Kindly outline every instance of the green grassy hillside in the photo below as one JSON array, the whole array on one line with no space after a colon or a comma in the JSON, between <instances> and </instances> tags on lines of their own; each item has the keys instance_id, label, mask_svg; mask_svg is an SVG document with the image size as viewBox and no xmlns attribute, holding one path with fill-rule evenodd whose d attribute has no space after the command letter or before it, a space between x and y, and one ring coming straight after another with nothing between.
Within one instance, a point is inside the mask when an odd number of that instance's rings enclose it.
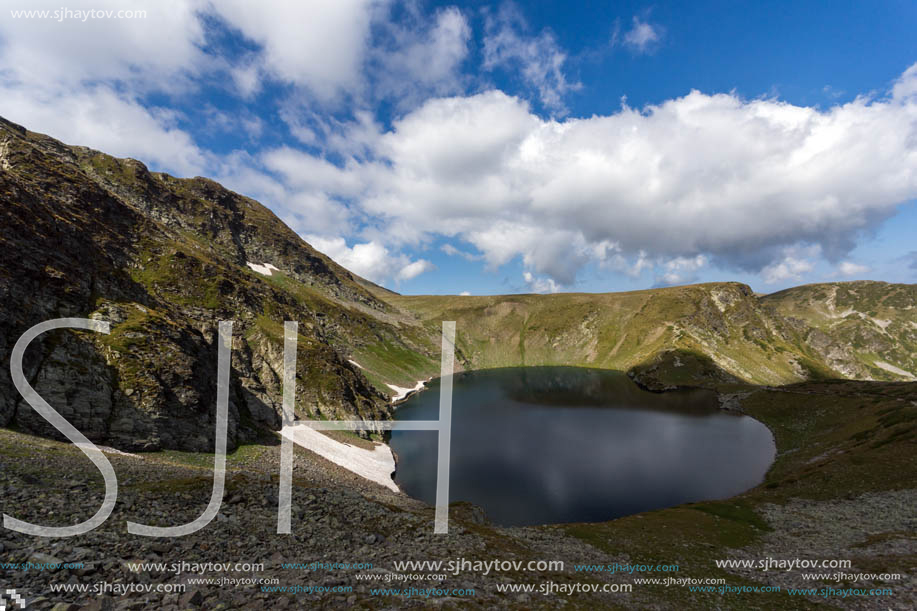
<instances>
[{"instance_id":1,"label":"green grassy hillside","mask_svg":"<svg viewBox=\"0 0 917 611\"><path fill-rule=\"evenodd\" d=\"M805 335L809 343L817 344L827 336L847 347L854 361L845 372L844 363L838 363L840 370L849 376L879 380L914 380L917 372L917 285L888 284L883 282L858 281L853 282L806 285L785 290L765 297L762 301L783 315L801 320L809 329ZM836 355L827 354L826 360L831 361Z\"/></svg>"},{"instance_id":2,"label":"green grassy hillside","mask_svg":"<svg viewBox=\"0 0 917 611\"><path fill-rule=\"evenodd\" d=\"M786 384L814 377L843 377L842 373L829 366L819 352L804 342L805 329L775 313L744 285L736 283L715 283L620 293L491 296L483 297L437 296L389 296L389 302L416 313L433 333L440 320L457 320L457 347L466 368L485 368L530 365L572 365L624 370L656 371L667 384L687 385L701 383L707 372L721 371L721 379L735 378L758 384Z\"/></svg>"}]
</instances>

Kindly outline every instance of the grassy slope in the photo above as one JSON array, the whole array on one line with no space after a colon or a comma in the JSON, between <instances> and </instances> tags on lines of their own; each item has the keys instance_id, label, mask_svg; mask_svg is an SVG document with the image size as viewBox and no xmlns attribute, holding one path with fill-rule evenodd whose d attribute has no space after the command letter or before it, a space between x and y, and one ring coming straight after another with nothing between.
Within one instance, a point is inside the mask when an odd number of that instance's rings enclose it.
<instances>
[{"instance_id":1,"label":"grassy slope","mask_svg":"<svg viewBox=\"0 0 917 611\"><path fill-rule=\"evenodd\" d=\"M391 308L384 300L377 300L362 286L366 283L305 243L262 204L228 191L208 179L178 179L162 173L149 173L141 163L77 147L76 152L82 169L123 198L160 211L179 232L170 245L153 242L141 245L140 264L132 273L133 280L170 302L219 311L222 299L220 287L227 284L266 285L270 291L256 308L261 312L253 322L268 341L282 343L282 321L290 317L290 307L279 306L290 298L295 302L294 310L316 312L334 331L333 343L343 357L353 357L363 368L360 372L381 394L394 394L388 384L413 386L417 379L430 377L437 368L430 340L413 318ZM305 261L314 272L310 276L282 271L268 277L257 273L238 261L238 234L271 254L265 256L285 270L296 269ZM306 380L333 387L332 372L323 361L328 355L306 350L314 324L301 319L301 358L312 373ZM233 224L239 228L226 232Z\"/></svg>"},{"instance_id":2,"label":"grassy slope","mask_svg":"<svg viewBox=\"0 0 917 611\"><path fill-rule=\"evenodd\" d=\"M868 371L871 378L879 380L898 380L907 379L875 364L882 362L911 373L917 372L917 285L888 284L883 282L858 281L853 282L807 285L789 289L764 297L763 301L784 315L800 319L851 347L857 359Z\"/></svg>"},{"instance_id":3,"label":"grassy slope","mask_svg":"<svg viewBox=\"0 0 917 611\"><path fill-rule=\"evenodd\" d=\"M791 330L778 328L744 284L719 283L620 293L492 296L482 297L430 296L388 296L389 302L419 314L432 334L441 320L457 320L457 348L470 369L530 365L568 365L627 370L652 361L662 352L673 351L708 356L721 369L752 383L779 384L803 380L803 371L792 361L810 359Z\"/></svg>"}]
</instances>

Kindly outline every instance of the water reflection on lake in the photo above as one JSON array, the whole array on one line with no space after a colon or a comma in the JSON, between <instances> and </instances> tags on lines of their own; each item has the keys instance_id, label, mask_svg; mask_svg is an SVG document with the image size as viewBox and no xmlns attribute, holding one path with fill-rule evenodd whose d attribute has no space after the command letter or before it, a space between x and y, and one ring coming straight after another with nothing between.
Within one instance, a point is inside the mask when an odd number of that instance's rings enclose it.
<instances>
[{"instance_id":1,"label":"water reflection on lake","mask_svg":"<svg viewBox=\"0 0 917 611\"><path fill-rule=\"evenodd\" d=\"M733 496L761 482L776 452L770 430L750 417L720 411L713 392L696 390L657 394L643 391L620 372L567 367L535 367L490 370L461 374L454 377L450 500L466 500L484 508L489 519L501 526L603 520L680 503ZM435 432L394 431L389 442L399 459L395 481L410 495L432 504L435 500L437 442ZM438 419L439 380L432 380L427 391L415 395L397 409L396 419Z\"/></svg>"}]
</instances>

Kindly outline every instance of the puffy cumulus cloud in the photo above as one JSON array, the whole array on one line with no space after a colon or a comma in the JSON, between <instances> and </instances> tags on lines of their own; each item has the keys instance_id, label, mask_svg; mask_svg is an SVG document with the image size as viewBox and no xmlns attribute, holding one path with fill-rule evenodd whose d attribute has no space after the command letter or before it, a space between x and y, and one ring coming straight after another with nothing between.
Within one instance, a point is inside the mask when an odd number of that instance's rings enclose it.
<instances>
[{"instance_id":1,"label":"puffy cumulus cloud","mask_svg":"<svg viewBox=\"0 0 917 611\"><path fill-rule=\"evenodd\" d=\"M784 248L782 257L761 270L761 275L765 283L770 284L791 280L798 281L807 273L814 269L814 264L811 259L817 256L819 252L819 246L805 248L793 247Z\"/></svg>"},{"instance_id":2,"label":"puffy cumulus cloud","mask_svg":"<svg viewBox=\"0 0 917 611\"><path fill-rule=\"evenodd\" d=\"M689 283L697 280L697 272L702 268L707 265L708 259L703 255L698 255L694 257L678 257L662 262L661 265L663 272L661 276L657 278L656 286L668 286Z\"/></svg>"},{"instance_id":3,"label":"puffy cumulus cloud","mask_svg":"<svg viewBox=\"0 0 917 611\"><path fill-rule=\"evenodd\" d=\"M839 274L845 276L849 277L867 273L872 269L868 266L849 261L842 261L837 268Z\"/></svg>"},{"instance_id":4,"label":"puffy cumulus cloud","mask_svg":"<svg viewBox=\"0 0 917 611\"><path fill-rule=\"evenodd\" d=\"M532 282L546 288L573 285L579 270L590 263L637 276L655 268L657 281L687 281L701 264L755 271L774 282L807 274L821 255L840 265L860 236L917 195L917 64L902 74L886 97L864 97L825 109L796 106L774 99L745 100L731 94L708 95L697 92L640 109L623 107L606 115L561 120L564 95L577 86L565 76L566 57L549 31L531 36L522 20L508 12L486 17L481 59L487 68L516 70L555 117L541 118L521 99L495 90L469 96L437 97L402 109L387 131L362 106L385 70L422 80L422 91L439 95L455 88L472 39L465 15L453 7L407 20L419 27L400 29L387 24L394 12L386 1L368 0L264 6L240 1L174 0L146 6L147 19L71 21L0 19L0 97L6 117L64 140L143 160L177 174L212 174L229 186L264 201L301 234L358 238L351 248L342 238L323 238L333 257L369 277L405 280L429 269L429 263L399 254L438 235L472 246L489 267L497 267L518 258ZM241 96L255 96L266 78L280 81L307 103L301 107L281 104L281 117L311 153L284 146L254 155L240 152L218 158L198 147L181 125L188 119L174 111L148 105L149 93L184 94L189 87L207 86L217 74ZM220 22L241 33L250 43L242 56L214 60L211 35ZM620 40L648 50L663 36L658 27L638 18ZM318 113L312 99L331 100L343 96L354 103L344 114ZM109 0L73 1L69 9L123 9ZM239 126L255 137L272 124L243 116ZM213 129L225 129L225 116L206 116ZM28 8L59 10L61 5L39 0ZM375 27L383 31L381 48L373 49Z\"/></svg>"},{"instance_id":5,"label":"puffy cumulus cloud","mask_svg":"<svg viewBox=\"0 0 917 611\"><path fill-rule=\"evenodd\" d=\"M344 238L310 235L305 238L314 247L347 269L374 282L384 282L390 280L398 282L410 280L425 272L436 268L432 263L424 259L412 260L404 254L394 254L384 245L375 241L355 244L349 248Z\"/></svg>"},{"instance_id":6,"label":"puffy cumulus cloud","mask_svg":"<svg viewBox=\"0 0 917 611\"><path fill-rule=\"evenodd\" d=\"M531 291L535 293L556 293L561 290L561 286L556 283L553 279L549 278L536 276L530 272L526 271L523 274L523 278Z\"/></svg>"},{"instance_id":7,"label":"puffy cumulus cloud","mask_svg":"<svg viewBox=\"0 0 917 611\"><path fill-rule=\"evenodd\" d=\"M0 22L0 97L3 101L2 114L7 118L71 143L87 145L118 156L132 156L180 175L202 174L210 165L210 156L196 145L190 135L179 127L180 113L164 108L142 103L144 95L153 91L172 93L186 91L193 79L216 65L201 49L206 34L198 13L206 5L196 0L174 0L144 5L129 5L111 0L76 0L65 5L47 0L36 0L15 9L49 11L52 18L14 17L8 12ZM146 13L142 18L104 18L100 15L126 10Z\"/></svg>"},{"instance_id":8,"label":"puffy cumulus cloud","mask_svg":"<svg viewBox=\"0 0 917 611\"><path fill-rule=\"evenodd\" d=\"M295 86L297 94L308 92L307 99L327 105L345 100L366 103L387 99L394 100L398 107L407 108L432 95L444 95L459 92L465 79L460 68L467 55L471 29L464 15L455 7L444 8L427 15L414 2L401 6L397 19L393 17L394 4L388 0L358 0L253 3L246 0L222 0L208 4L208 11L253 44L255 49L230 67L231 76L240 94L250 96L260 90L265 79ZM302 127L294 118L290 123L295 135L304 141Z\"/></svg>"},{"instance_id":9,"label":"puffy cumulus cloud","mask_svg":"<svg viewBox=\"0 0 917 611\"><path fill-rule=\"evenodd\" d=\"M363 191L353 201L384 232L405 243L419 242L434 234L456 237L475 246L492 267L521 256L529 270L568 285L589 260L614 266L645 257L644 263L705 257L716 266L761 272L770 280L796 276L808 270L808 258L784 254L787 247L814 244L829 260L841 260L861 233L872 228L917 194L917 98L908 93L917 71L910 70L900 77L890 97L859 99L823 110L769 99L744 100L732 94L707 95L697 91L641 110L625 107L610 115L562 121L537 117L524 101L495 90L473 96L434 99L404 116L374 141L372 161L351 161L340 170L357 177Z\"/></svg>"},{"instance_id":10,"label":"puffy cumulus cloud","mask_svg":"<svg viewBox=\"0 0 917 611\"><path fill-rule=\"evenodd\" d=\"M3 67L2 79L24 85L45 86L51 82L68 88L83 82L113 79L129 81L137 88L171 88L176 82L176 75L196 70L210 61L200 48L205 39L205 31L197 12L207 7L201 0L166 0L154 3L126 3L115 0L75 0L62 3L56 0L35 0L8 8L57 12L60 18L14 18L8 11L0 21L0 63ZM145 12L145 16L136 18L118 18L82 17L90 9L98 14L128 10Z\"/></svg>"},{"instance_id":11,"label":"puffy cumulus cloud","mask_svg":"<svg viewBox=\"0 0 917 611\"><path fill-rule=\"evenodd\" d=\"M398 21L390 20L380 22L378 39L369 56L373 95L379 98L395 99L402 108L416 106L421 100L434 95L452 94L460 91L466 78L461 72L461 67L468 54L471 29L464 14L454 6L437 11L432 17L421 13L418 6L409 4L405 7L408 14Z\"/></svg>"},{"instance_id":12,"label":"puffy cumulus cloud","mask_svg":"<svg viewBox=\"0 0 917 611\"><path fill-rule=\"evenodd\" d=\"M431 262L421 259L403 265L398 271L396 276L396 280L406 281L412 279L425 272L435 269L435 267Z\"/></svg>"},{"instance_id":13,"label":"puffy cumulus cloud","mask_svg":"<svg viewBox=\"0 0 917 611\"><path fill-rule=\"evenodd\" d=\"M362 69L374 15L388 3L382 0L337 0L333 2L308 1L291 3L269 2L252 2L245 0L221 0L209 4L208 10L258 46L257 64L249 63L236 72L237 83L243 90L251 92L257 89L257 71L277 80L304 87L321 100L330 100L345 92L357 91L362 85Z\"/></svg>"},{"instance_id":14,"label":"puffy cumulus cloud","mask_svg":"<svg viewBox=\"0 0 917 611\"><path fill-rule=\"evenodd\" d=\"M496 16L488 15L485 24L486 33L483 42L484 70L501 68L520 73L526 85L536 91L543 106L550 111L562 116L566 114L564 98L568 92L580 89L582 85L576 81L568 81L564 68L567 57L551 32L546 30L536 35L527 34L528 24L520 12L511 5L506 4Z\"/></svg>"},{"instance_id":15,"label":"puffy cumulus cloud","mask_svg":"<svg viewBox=\"0 0 917 611\"><path fill-rule=\"evenodd\" d=\"M333 193L336 195L349 197L358 194L363 188L361 177L353 170L352 163L342 168L324 159L287 147L267 151L261 158L264 167L278 174L283 178L284 184L311 192Z\"/></svg>"},{"instance_id":16,"label":"puffy cumulus cloud","mask_svg":"<svg viewBox=\"0 0 917 611\"><path fill-rule=\"evenodd\" d=\"M183 176L201 175L211 166L212 156L198 147L189 134L177 126L178 114L168 109L146 107L136 100L107 86L100 85L74 91L52 88L45 90L23 88L0 82L0 96L3 100L3 116L33 129L44 131L67 143L89 146L115 156L136 158Z\"/></svg>"},{"instance_id":17,"label":"puffy cumulus cloud","mask_svg":"<svg viewBox=\"0 0 917 611\"><path fill-rule=\"evenodd\" d=\"M619 42L636 54L650 53L655 50L662 38L664 31L662 27L642 20L638 17L634 16L632 22L632 27L621 35L616 28L614 43Z\"/></svg>"},{"instance_id":18,"label":"puffy cumulus cloud","mask_svg":"<svg viewBox=\"0 0 917 611\"><path fill-rule=\"evenodd\" d=\"M899 100L912 99L917 97L917 63L908 68L900 78L896 80L892 90L892 94L893 98Z\"/></svg>"},{"instance_id":19,"label":"puffy cumulus cloud","mask_svg":"<svg viewBox=\"0 0 917 611\"><path fill-rule=\"evenodd\" d=\"M22 9L61 13L61 18L14 18L7 14L0 22L0 99L4 99L3 116L69 142L89 145L113 154L140 158L162 169L182 175L219 174L226 163L196 146L188 131L178 126L184 121L203 120L205 130L220 129L220 117L203 109L203 117L189 117L148 104L151 94L177 107L210 86L227 87L243 99L250 99L262 89L265 78L282 82L312 101L338 99L342 94L355 95L367 87L366 59L372 23L387 19L387 0L346 0L330 3L312 1L301 3L183 0L128 5L112 0L76 0L64 6L45 0L36 0ZM467 26L455 10L444 10L419 54L435 51L445 64L461 54L454 42L468 39ZM363 113L355 113L352 123L319 134L290 120L291 131L304 142L315 144L323 135L353 137L364 123ZM241 128L254 138L259 136L265 124L255 116L236 117ZM98 15L128 10L143 14L137 18L102 18ZM321 201L313 193L309 201ZM248 41L239 45L238 35Z\"/></svg>"}]
</instances>

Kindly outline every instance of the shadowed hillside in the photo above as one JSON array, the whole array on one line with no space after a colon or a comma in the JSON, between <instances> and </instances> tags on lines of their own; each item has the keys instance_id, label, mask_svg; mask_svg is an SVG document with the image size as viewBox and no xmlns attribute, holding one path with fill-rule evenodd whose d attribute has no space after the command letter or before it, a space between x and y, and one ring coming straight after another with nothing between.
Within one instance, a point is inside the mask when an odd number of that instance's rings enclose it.
<instances>
[{"instance_id":1,"label":"shadowed hillside","mask_svg":"<svg viewBox=\"0 0 917 611\"><path fill-rule=\"evenodd\" d=\"M41 335L25 354L25 373L37 391L92 440L132 449L210 449L212 445L216 384L216 330L219 320L235 320L230 401L230 446L256 435L259 428L278 429L280 422L283 320L299 321L297 406L300 412L319 418L359 417L384 420L389 414L387 383L403 384L434 372L436 358L424 331L410 318L364 290L360 280L309 246L264 206L204 178L180 179L149 171L139 161L115 158L83 147L72 147L4 121L0 127L3 154L0 189L3 223L0 232L0 294L7 305L0 316L0 352L9 355L17 338L33 324L59 317L91 317L111 322L111 334L63 331ZM12 388L8 365L0 369L0 424L45 434L55 433ZM358 359L365 371L347 360Z\"/></svg>"}]
</instances>

